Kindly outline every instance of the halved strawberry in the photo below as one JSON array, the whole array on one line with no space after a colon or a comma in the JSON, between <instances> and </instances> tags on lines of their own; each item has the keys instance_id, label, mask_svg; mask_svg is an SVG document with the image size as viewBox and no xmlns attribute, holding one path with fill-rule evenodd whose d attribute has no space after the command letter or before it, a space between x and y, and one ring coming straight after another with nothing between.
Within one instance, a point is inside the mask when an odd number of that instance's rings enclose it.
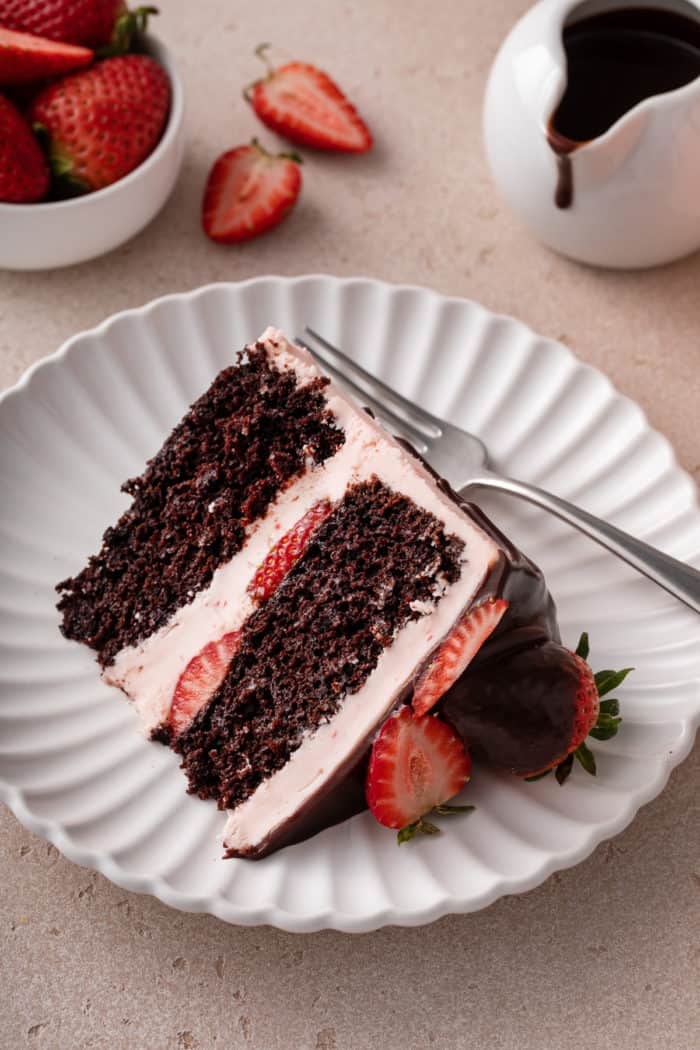
<instances>
[{"instance_id":1,"label":"halved strawberry","mask_svg":"<svg viewBox=\"0 0 700 1050\"><path fill-rule=\"evenodd\" d=\"M369 808L379 823L391 828L400 829L398 843L408 840L416 833L435 833L438 828L421 818L434 808L440 813L466 812L474 807L443 806L446 802L460 791L470 778L471 762L461 739L452 728L435 716L417 717L408 705L404 705L384 723L374 743L370 758L366 784L366 795Z\"/></svg>"},{"instance_id":2,"label":"halved strawberry","mask_svg":"<svg viewBox=\"0 0 700 1050\"><path fill-rule=\"evenodd\" d=\"M213 240L222 243L235 243L252 238L278 225L293 208L301 188L300 158L292 154L271 155L254 139L250 145L237 147L221 155L211 169L205 191L202 209L202 222L205 233Z\"/></svg>"},{"instance_id":3,"label":"halved strawberry","mask_svg":"<svg viewBox=\"0 0 700 1050\"><path fill-rule=\"evenodd\" d=\"M466 613L453 628L438 648L416 683L411 703L417 715L425 715L463 673L482 645L497 626L508 607L508 602L502 599L488 599L480 605Z\"/></svg>"},{"instance_id":4,"label":"halved strawberry","mask_svg":"<svg viewBox=\"0 0 700 1050\"><path fill-rule=\"evenodd\" d=\"M0 26L0 85L18 85L61 74L89 64L93 58L93 51L88 48L62 43L27 33L17 32Z\"/></svg>"},{"instance_id":5,"label":"halved strawberry","mask_svg":"<svg viewBox=\"0 0 700 1050\"><path fill-rule=\"evenodd\" d=\"M263 601L273 593L293 566L303 553L312 535L331 512L332 506L328 500L321 500L312 507L271 549L258 569L248 587L248 592L259 601Z\"/></svg>"},{"instance_id":6,"label":"halved strawberry","mask_svg":"<svg viewBox=\"0 0 700 1050\"><path fill-rule=\"evenodd\" d=\"M190 661L180 676L176 685L167 721L170 728L176 735L185 729L203 706L209 701L222 683L232 659L240 644L241 632L235 631L226 634L216 641L209 643L194 657Z\"/></svg>"},{"instance_id":7,"label":"halved strawberry","mask_svg":"<svg viewBox=\"0 0 700 1050\"><path fill-rule=\"evenodd\" d=\"M268 45L263 45L255 51L268 65L268 75L255 83L244 93L257 115L268 127L295 143L320 149L347 152L367 152L372 146L372 135L355 108L328 75L312 65L294 61L274 69L267 61L265 51Z\"/></svg>"}]
</instances>

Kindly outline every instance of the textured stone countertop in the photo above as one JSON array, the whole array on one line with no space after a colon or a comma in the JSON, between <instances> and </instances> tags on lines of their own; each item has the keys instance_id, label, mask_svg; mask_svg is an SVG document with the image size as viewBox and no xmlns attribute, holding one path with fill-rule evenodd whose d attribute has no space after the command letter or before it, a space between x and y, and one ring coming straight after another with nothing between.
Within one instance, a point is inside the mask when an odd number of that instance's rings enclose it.
<instances>
[{"instance_id":1,"label":"textured stone countertop","mask_svg":"<svg viewBox=\"0 0 700 1050\"><path fill-rule=\"evenodd\" d=\"M671 440L684 467L700 479L698 340L700 329L700 256L647 273L605 273L569 263L535 243L501 206L486 170L480 135L480 110L485 78L499 41L527 4L524 0L354 0L245 3L240 0L164 0L157 30L178 58L186 89L189 131L185 165L173 196L156 221L133 241L96 263L37 275L0 273L0 387L12 383L30 365L75 332L166 292L269 273L367 274L475 298L569 344L580 357L603 369ZM24 830L7 810L0 811L0 1048L159 1050L255 1048L259 1050L451 1050L555 1050L583 1046L606 1050L695 1050L700 1030L700 868L697 797L700 766L697 749L623 834L599 847L587 861L521 896L503 899L479 914L444 919L424 929L391 929L356 937L329 932L305 936L230 927L208 916L180 914L149 897L132 895L61 858L54 847ZM280 230L244 247L222 249L206 241L199 229L200 196L208 167L217 153L261 131L239 91L259 71L251 49L265 39L327 67L355 100L376 134L377 149L365 158L306 156L303 199Z\"/></svg>"}]
</instances>

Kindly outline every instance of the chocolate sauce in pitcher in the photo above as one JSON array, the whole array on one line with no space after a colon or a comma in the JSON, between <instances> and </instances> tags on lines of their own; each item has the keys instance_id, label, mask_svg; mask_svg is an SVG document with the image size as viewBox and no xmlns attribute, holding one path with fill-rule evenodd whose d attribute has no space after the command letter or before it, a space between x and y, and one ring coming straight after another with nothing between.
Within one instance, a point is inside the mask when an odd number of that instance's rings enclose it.
<instances>
[{"instance_id":1,"label":"chocolate sauce in pitcher","mask_svg":"<svg viewBox=\"0 0 700 1050\"><path fill-rule=\"evenodd\" d=\"M582 19L564 28L563 41L567 62L567 85L564 95L550 119L547 129L547 140L557 156L559 174L555 195L556 207L567 208L573 203L574 186L572 156L576 149L602 135L627 112L646 98L676 90L700 76L700 17L693 17L690 7L687 15L667 9L640 6L614 9Z\"/></svg>"}]
</instances>

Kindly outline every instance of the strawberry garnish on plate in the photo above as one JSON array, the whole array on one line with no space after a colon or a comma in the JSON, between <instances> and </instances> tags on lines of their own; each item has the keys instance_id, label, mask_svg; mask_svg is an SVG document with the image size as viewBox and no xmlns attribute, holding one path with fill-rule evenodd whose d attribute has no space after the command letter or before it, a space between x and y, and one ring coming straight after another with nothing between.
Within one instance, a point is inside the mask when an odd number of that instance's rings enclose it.
<instances>
[{"instance_id":1,"label":"strawberry garnish on plate","mask_svg":"<svg viewBox=\"0 0 700 1050\"><path fill-rule=\"evenodd\" d=\"M437 649L416 682L411 703L416 715L425 715L460 677L486 640L499 624L508 607L508 602L502 599L488 599L468 612L460 619Z\"/></svg>"},{"instance_id":2,"label":"strawberry garnish on plate","mask_svg":"<svg viewBox=\"0 0 700 1050\"><path fill-rule=\"evenodd\" d=\"M372 145L372 135L357 111L334 81L324 72L312 65L295 61L274 68L268 61L265 53L269 45L262 45L255 51L268 65L268 75L255 82L244 93L259 118L270 128L294 143L323 150L360 153L368 151Z\"/></svg>"},{"instance_id":3,"label":"strawberry garnish on plate","mask_svg":"<svg viewBox=\"0 0 700 1050\"><path fill-rule=\"evenodd\" d=\"M0 94L0 201L12 203L31 203L43 199L49 187L50 177L43 153L30 127L21 114L9 100Z\"/></svg>"},{"instance_id":4,"label":"strawberry garnish on plate","mask_svg":"<svg viewBox=\"0 0 700 1050\"><path fill-rule=\"evenodd\" d=\"M399 845L420 833L435 834L439 828L422 818L432 810L443 815L473 810L473 806L449 806L447 801L460 792L470 778L471 762L461 739L453 729L435 716L417 716L407 704L387 719L374 742L369 763L366 785L366 798L372 814L384 826L398 830Z\"/></svg>"},{"instance_id":5,"label":"strawberry garnish on plate","mask_svg":"<svg viewBox=\"0 0 700 1050\"><path fill-rule=\"evenodd\" d=\"M0 25L0 85L18 85L65 73L89 64L93 58L93 51L87 48L63 43L27 33L13 31Z\"/></svg>"},{"instance_id":6,"label":"strawberry garnish on plate","mask_svg":"<svg viewBox=\"0 0 700 1050\"><path fill-rule=\"evenodd\" d=\"M0 25L10 29L42 36L55 41L92 47L116 46L121 50L128 49L133 32L145 30L148 15L158 13L157 8L148 6L130 11L123 0L0 0Z\"/></svg>"},{"instance_id":7,"label":"strawberry garnish on plate","mask_svg":"<svg viewBox=\"0 0 700 1050\"><path fill-rule=\"evenodd\" d=\"M183 731L191 722L196 715L215 694L225 677L232 659L240 644L241 631L234 631L226 634L216 641L208 643L198 654L191 659L180 676L175 688L167 721L172 733L176 735Z\"/></svg>"},{"instance_id":8,"label":"strawberry garnish on plate","mask_svg":"<svg viewBox=\"0 0 700 1050\"><path fill-rule=\"evenodd\" d=\"M248 588L248 592L257 600L262 601L269 597L277 588L288 573L304 552L313 534L332 511L332 504L327 500L322 500L317 503L290 529L282 537L268 553L265 559L257 570Z\"/></svg>"},{"instance_id":9,"label":"strawberry garnish on plate","mask_svg":"<svg viewBox=\"0 0 700 1050\"><path fill-rule=\"evenodd\" d=\"M563 785L570 774L576 759L589 774L595 776L597 772L594 754L585 742L588 735L601 742L615 736L622 721L619 712L619 702L616 698L601 699L619 686L633 669L626 668L619 671L605 670L594 674L587 661L589 653L589 641L587 633L583 633L573 655L579 670L579 679L574 701L575 711L571 738L566 750L546 768L524 775L527 781L539 780L554 770L558 784Z\"/></svg>"},{"instance_id":10,"label":"strawberry garnish on plate","mask_svg":"<svg viewBox=\"0 0 700 1050\"><path fill-rule=\"evenodd\" d=\"M250 145L239 146L221 155L211 169L204 194L202 209L202 222L205 234L218 243L235 243L250 239L278 225L290 212L299 196L301 185L300 158L293 154L271 155L254 139Z\"/></svg>"},{"instance_id":11,"label":"strawberry garnish on plate","mask_svg":"<svg viewBox=\"0 0 700 1050\"><path fill-rule=\"evenodd\" d=\"M117 181L138 166L155 148L165 125L170 105L170 84L164 68L147 55L132 54L106 59L85 70L66 75L41 91L30 108L31 119L48 135L50 162L55 177L67 184L75 192L97 190Z\"/></svg>"}]
</instances>

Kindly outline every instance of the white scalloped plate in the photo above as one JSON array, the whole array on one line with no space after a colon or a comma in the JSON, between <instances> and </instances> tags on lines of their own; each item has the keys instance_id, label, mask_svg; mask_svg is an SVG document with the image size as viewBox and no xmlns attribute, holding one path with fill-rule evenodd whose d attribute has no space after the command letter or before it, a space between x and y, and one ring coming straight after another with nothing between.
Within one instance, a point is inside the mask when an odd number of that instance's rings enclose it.
<instances>
[{"instance_id":1,"label":"white scalloped plate","mask_svg":"<svg viewBox=\"0 0 700 1050\"><path fill-rule=\"evenodd\" d=\"M564 639L573 644L582 628L589 630L595 666L637 665L622 693L624 725L617 739L598 745L598 779L576 770L563 790L551 779L531 784L478 769L464 796L478 807L468 819L453 819L443 835L398 848L394 837L365 814L257 863L220 860L216 835L223 819L213 806L188 796L175 755L140 738L134 715L120 693L101 685L91 653L60 636L53 584L79 569L126 504L119 483L140 471L186 408L240 347L272 322L294 337L307 322L356 355L364 365L431 410L482 435L501 468L562 494L681 558L697 562L700 551L700 516L691 479L678 468L669 444L649 427L641 411L559 343L539 337L517 321L493 315L475 303L369 280L314 276L295 279L264 278L162 298L73 338L56 354L34 367L0 403L0 796L28 828L49 838L69 859L95 868L126 889L150 893L180 909L210 912L227 921L309 931L327 927L350 931L426 923L446 913L477 910L504 894L533 888L555 870L579 862L603 839L621 830L663 787L671 769L689 753L700 712L700 618L572 530L531 507L500 497L483 501L498 521L543 567L556 600Z\"/></svg>"}]
</instances>

